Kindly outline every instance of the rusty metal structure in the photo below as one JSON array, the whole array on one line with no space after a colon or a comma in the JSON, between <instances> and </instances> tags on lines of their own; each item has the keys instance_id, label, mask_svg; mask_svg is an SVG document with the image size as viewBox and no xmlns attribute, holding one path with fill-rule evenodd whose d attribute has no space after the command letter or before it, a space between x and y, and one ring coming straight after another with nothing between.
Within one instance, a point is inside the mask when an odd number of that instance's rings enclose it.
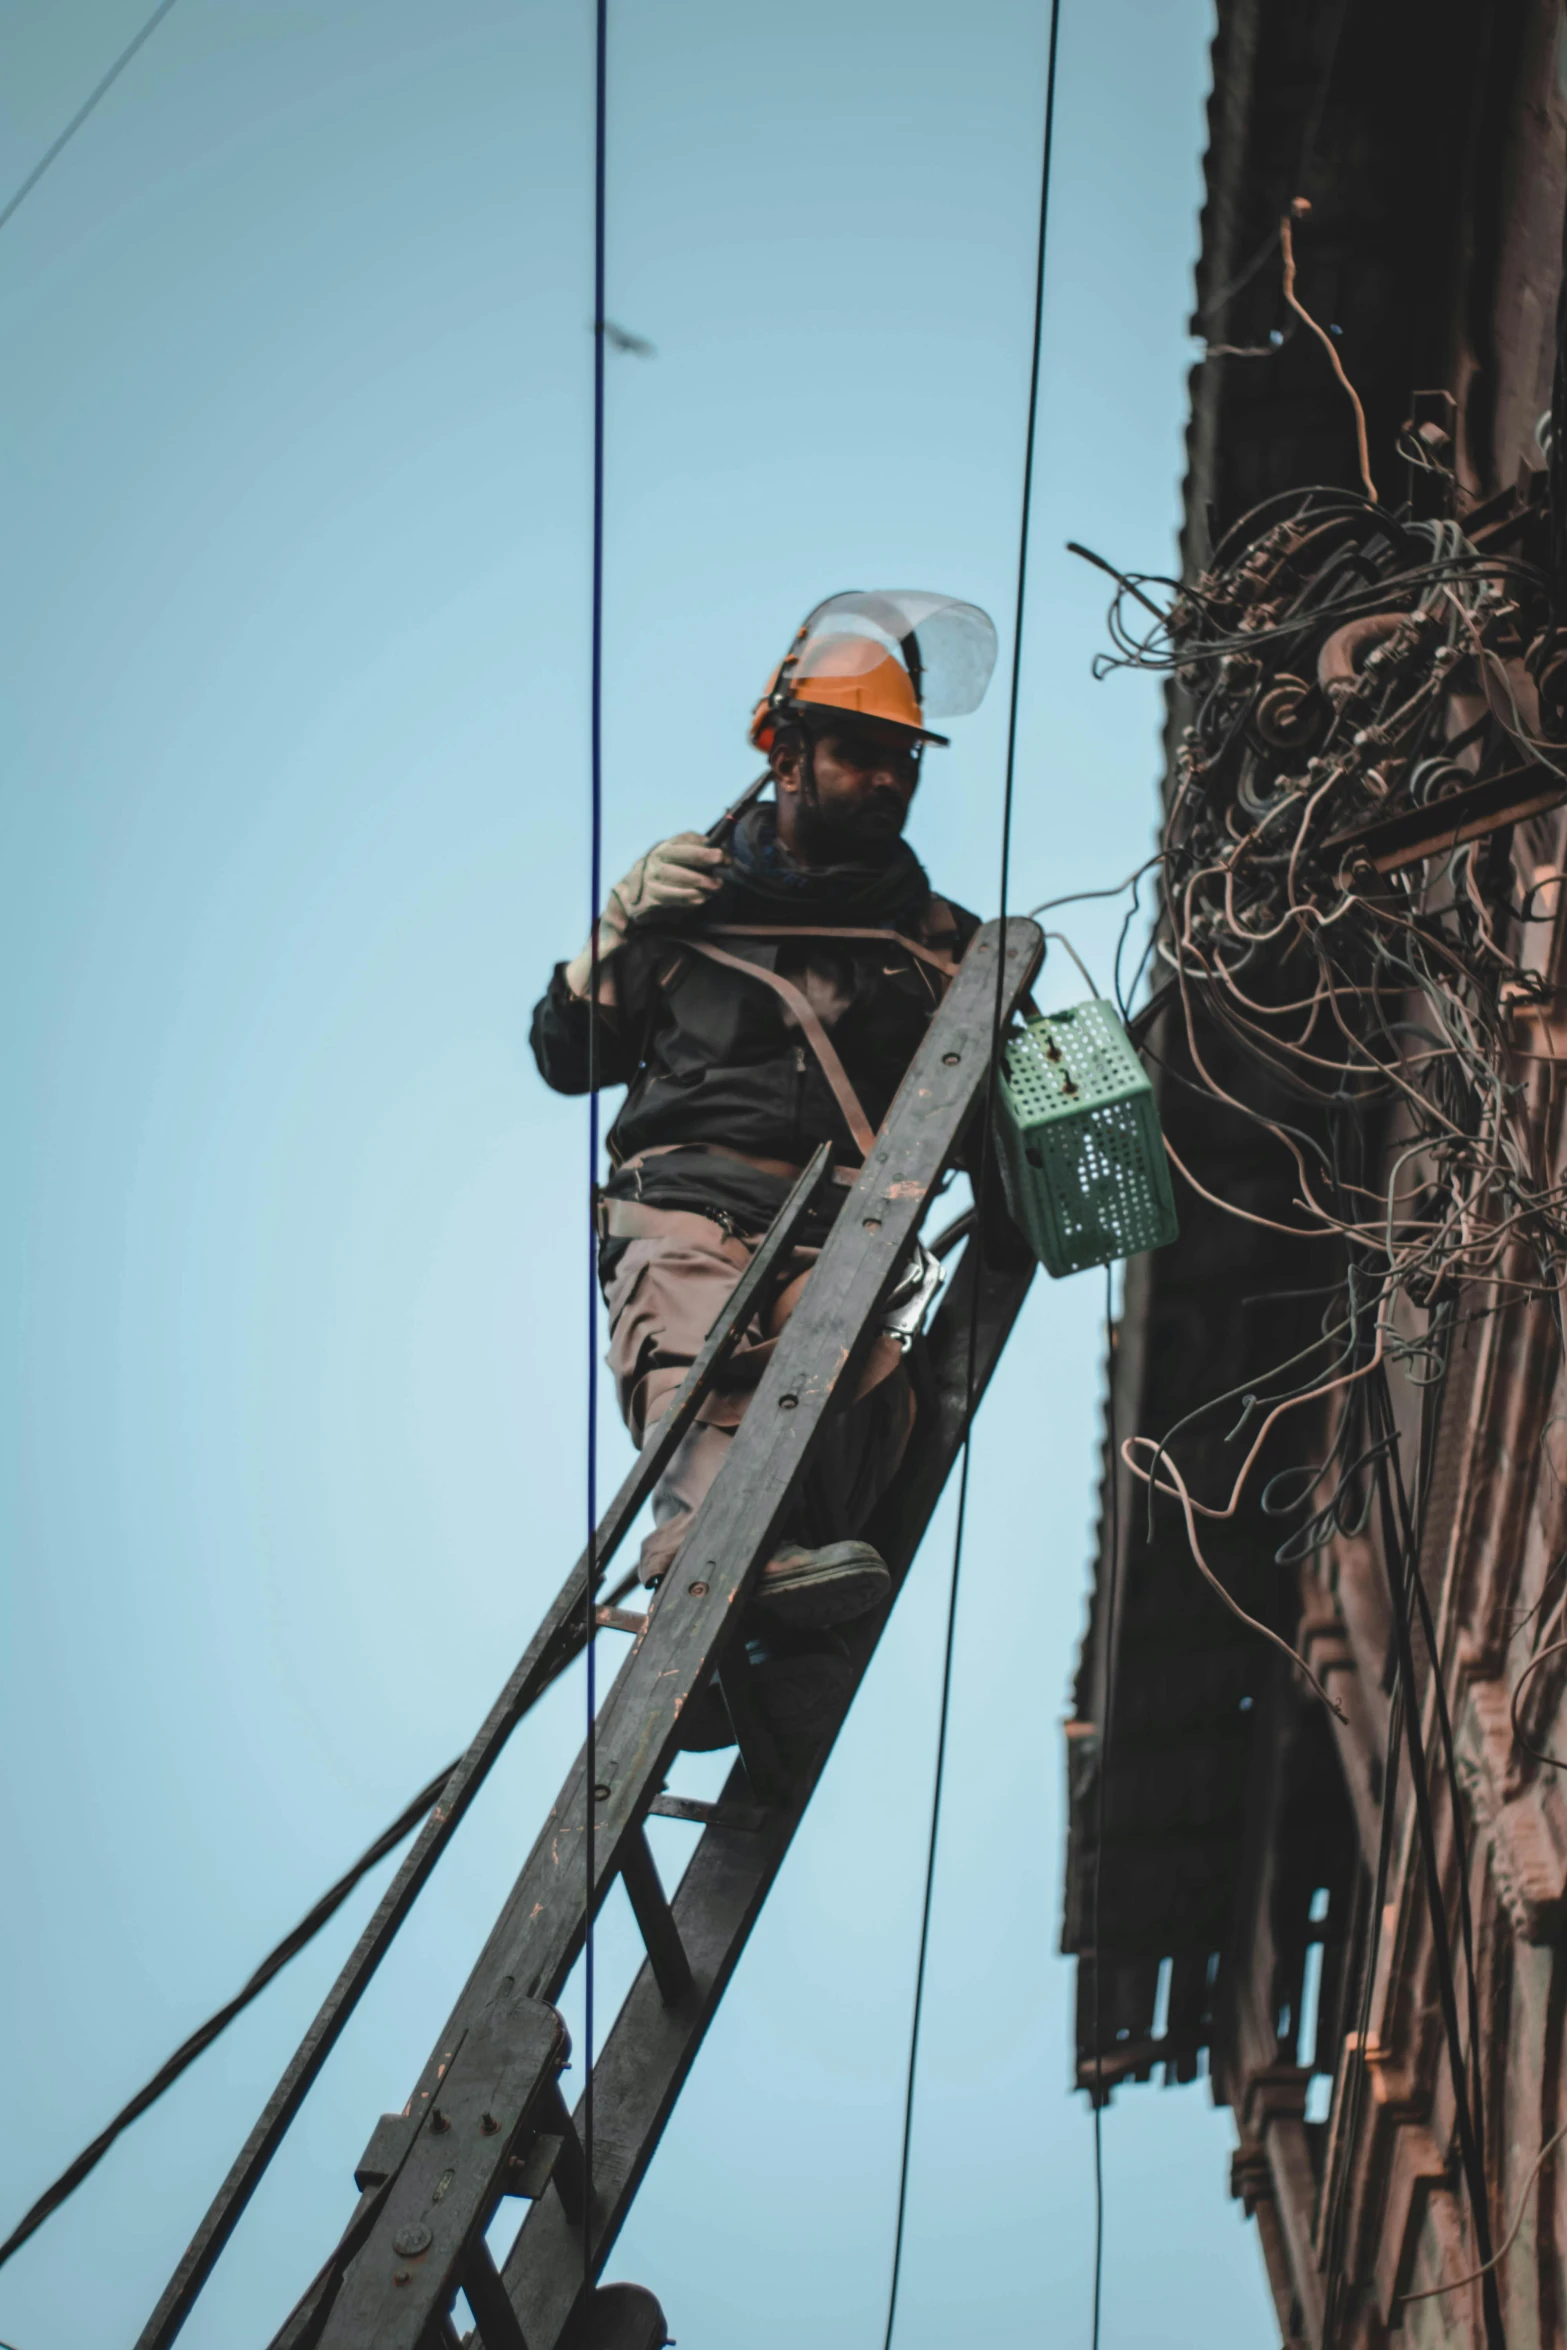
<instances>
[{"instance_id":1,"label":"rusty metal structure","mask_svg":"<svg viewBox=\"0 0 1567 2350\"><path fill-rule=\"evenodd\" d=\"M1501 0L1478 12L1443 0L1219 0L1196 319L1208 356L1194 369L1181 581L1121 598L1119 655L1171 671L1160 986L1142 1021L1179 1182L1182 1241L1129 1267L1114 1359L1096 1587L1068 1735L1071 1818L1063 1942L1078 1958L1078 2083L1098 2100L1133 2082L1206 2080L1237 2126L1230 2188L1254 2219L1288 2350L1374 2350L1391 2340L1554 2350L1567 2342L1567 1342L1560 1221L1567 964L1562 918L1567 782L1560 664L1567 569L1567 372L1559 323L1567 171L1567 34L1558 0ZM1253 1462L1231 1515L1193 1515L1181 1492L1220 1512L1250 1446Z\"/></svg>"}]
</instances>

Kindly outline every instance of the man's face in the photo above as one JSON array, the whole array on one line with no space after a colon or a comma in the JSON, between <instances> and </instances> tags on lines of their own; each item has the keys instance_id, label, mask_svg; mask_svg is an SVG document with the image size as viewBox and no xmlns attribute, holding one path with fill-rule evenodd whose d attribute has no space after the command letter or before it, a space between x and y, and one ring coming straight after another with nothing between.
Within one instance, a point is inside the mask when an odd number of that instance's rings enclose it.
<instances>
[{"instance_id":1,"label":"man's face","mask_svg":"<svg viewBox=\"0 0 1567 2350\"><path fill-rule=\"evenodd\" d=\"M886 857L903 831L920 772L916 749L879 739L859 728L843 728L817 737L813 766L815 790L810 796L803 787L803 762L797 753L788 755L777 767L781 802L786 796L794 803L791 830L806 855L858 857L874 863Z\"/></svg>"}]
</instances>

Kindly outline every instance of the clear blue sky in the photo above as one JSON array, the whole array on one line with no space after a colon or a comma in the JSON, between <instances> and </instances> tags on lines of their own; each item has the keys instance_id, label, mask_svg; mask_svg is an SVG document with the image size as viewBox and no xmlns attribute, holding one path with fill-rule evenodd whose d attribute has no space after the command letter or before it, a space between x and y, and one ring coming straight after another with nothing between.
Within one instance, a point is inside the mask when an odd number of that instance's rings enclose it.
<instances>
[{"instance_id":1,"label":"clear blue sky","mask_svg":"<svg viewBox=\"0 0 1567 2350\"><path fill-rule=\"evenodd\" d=\"M584 1111L543 1091L525 1050L530 1001L585 928L592 9L587 0L183 0L0 238L3 758L3 1475L7 2083L0 2222L10 2219L471 1730L575 1549L582 1505ZM610 367L606 851L612 873L664 831L707 822L750 774L745 714L803 609L843 584L949 589L1011 623L1046 14L1043 0L802 0L785 12L721 0L613 0L610 314L658 349ZM1063 1804L1059 1723L1083 1617L1098 1432L1101 1278L1039 1284L979 1429L899 2345L1088 2343L1091 2124L1068 2086L1070 1969L1057 1955ZM611 2268L659 2291L684 2350L877 2350L882 2330L950 1531L934 1533ZM1178 498L1209 19L1207 0L1066 0L1012 902L1114 882L1149 849L1160 711L1147 681L1091 682L1105 583L1061 552L1069 535L1148 568L1169 563ZM344 2044L187 2337L212 2350L262 2341L337 2232L371 2123L402 2100L578 1736L574 1687L528 1724ZM336 1926L0 2277L0 2334L23 2350L91 2350L131 2339L373 1897ZM1109 2114L1106 2350L1262 2350L1275 2336L1254 2238L1225 2194L1230 2122L1197 2089L1124 2093ZM0 0L0 201L141 21L146 0ZM994 907L1004 694L930 765L912 835L943 890ZM1102 975L1115 917L1089 906L1069 926ZM630 1963L624 1918L601 1937L610 1982ZM1083 992L1056 956L1046 995Z\"/></svg>"}]
</instances>

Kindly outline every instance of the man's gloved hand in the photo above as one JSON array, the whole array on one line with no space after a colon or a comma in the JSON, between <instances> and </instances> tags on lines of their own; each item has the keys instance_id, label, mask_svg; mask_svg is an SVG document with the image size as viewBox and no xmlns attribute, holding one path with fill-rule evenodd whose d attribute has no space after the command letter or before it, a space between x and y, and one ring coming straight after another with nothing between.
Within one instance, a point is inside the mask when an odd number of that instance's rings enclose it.
<instances>
[{"instance_id":1,"label":"man's gloved hand","mask_svg":"<svg viewBox=\"0 0 1567 2350\"><path fill-rule=\"evenodd\" d=\"M624 944L631 930L660 912L699 905L720 888L724 852L706 841L703 835L688 830L654 845L610 891L597 925L597 952L601 970ZM565 969L569 990L578 997L587 995L592 975L593 943L591 939Z\"/></svg>"},{"instance_id":2,"label":"man's gloved hand","mask_svg":"<svg viewBox=\"0 0 1567 2350\"><path fill-rule=\"evenodd\" d=\"M599 922L599 949L601 958L623 943L629 930L662 910L700 904L722 885L715 869L724 862L722 850L707 843L702 835L688 830L654 845L610 891Z\"/></svg>"}]
</instances>

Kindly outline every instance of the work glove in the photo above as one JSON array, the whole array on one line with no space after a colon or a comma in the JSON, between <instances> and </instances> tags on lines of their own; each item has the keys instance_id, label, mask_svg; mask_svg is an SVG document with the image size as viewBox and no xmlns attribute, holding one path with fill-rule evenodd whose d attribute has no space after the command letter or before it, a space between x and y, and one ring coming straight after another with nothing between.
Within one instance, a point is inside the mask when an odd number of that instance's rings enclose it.
<instances>
[{"instance_id":1,"label":"work glove","mask_svg":"<svg viewBox=\"0 0 1567 2350\"><path fill-rule=\"evenodd\" d=\"M723 850L709 844L701 834L685 831L655 845L611 888L599 922L599 950L601 959L620 946L631 929L662 912L700 904L722 884L715 868L723 863Z\"/></svg>"},{"instance_id":2,"label":"work glove","mask_svg":"<svg viewBox=\"0 0 1567 2350\"><path fill-rule=\"evenodd\" d=\"M694 832L680 833L653 846L610 891L597 925L597 960L602 970L600 1001L613 1000L612 978L604 967L621 948L631 930L661 913L699 905L720 888L724 852ZM594 954L591 938L564 971L571 994L582 997L588 994Z\"/></svg>"}]
</instances>

